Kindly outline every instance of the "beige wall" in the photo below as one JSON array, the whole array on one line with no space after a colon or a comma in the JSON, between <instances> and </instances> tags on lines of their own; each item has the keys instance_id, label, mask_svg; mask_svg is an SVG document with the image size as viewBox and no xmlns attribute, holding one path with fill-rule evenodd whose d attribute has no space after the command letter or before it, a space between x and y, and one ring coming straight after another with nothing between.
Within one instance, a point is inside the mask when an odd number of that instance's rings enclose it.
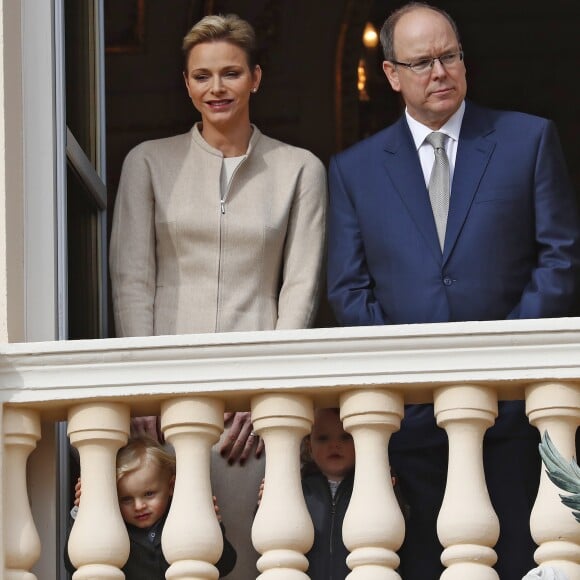
<instances>
[{"instance_id":1,"label":"beige wall","mask_svg":"<svg viewBox=\"0 0 580 580\"><path fill-rule=\"evenodd\" d=\"M23 229L22 128L22 107L20 45L20 2L16 0L0 0L0 31L3 35L0 39L0 341L7 342L22 341L24 336L24 277L23 273L24 255Z\"/></svg>"}]
</instances>

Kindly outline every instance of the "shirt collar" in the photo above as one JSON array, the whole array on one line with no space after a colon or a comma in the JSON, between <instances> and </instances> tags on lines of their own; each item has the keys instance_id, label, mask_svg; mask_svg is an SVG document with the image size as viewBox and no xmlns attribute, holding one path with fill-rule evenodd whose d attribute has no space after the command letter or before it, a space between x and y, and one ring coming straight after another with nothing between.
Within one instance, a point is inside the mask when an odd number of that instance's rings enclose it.
<instances>
[{"instance_id":1,"label":"shirt collar","mask_svg":"<svg viewBox=\"0 0 580 580\"><path fill-rule=\"evenodd\" d=\"M465 101L463 101L458 109L439 130L441 132L447 135L456 142L458 141L462 122L465 110ZM434 131L433 130L419 122L410 116L407 109L405 111L406 119L414 141L417 151L423 144L427 135Z\"/></svg>"}]
</instances>

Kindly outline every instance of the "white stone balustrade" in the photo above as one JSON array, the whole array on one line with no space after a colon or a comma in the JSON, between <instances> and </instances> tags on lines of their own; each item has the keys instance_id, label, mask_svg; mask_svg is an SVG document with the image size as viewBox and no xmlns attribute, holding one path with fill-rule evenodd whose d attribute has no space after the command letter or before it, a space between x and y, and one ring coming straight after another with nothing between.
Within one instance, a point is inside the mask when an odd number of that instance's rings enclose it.
<instances>
[{"instance_id":1,"label":"white stone balustrade","mask_svg":"<svg viewBox=\"0 0 580 580\"><path fill-rule=\"evenodd\" d=\"M41 436L39 413L25 408L5 408L3 417L4 450L3 473L4 490L2 497L4 528L4 553L5 569L2 577L6 580L36 580L36 576L29 572L40 555L41 544L33 519L28 499L26 480L26 467L28 458Z\"/></svg>"},{"instance_id":2,"label":"white stone balustrade","mask_svg":"<svg viewBox=\"0 0 580 580\"><path fill-rule=\"evenodd\" d=\"M561 503L559 494L564 493L552 483L542 468L539 492L532 511L530 524L533 539L539 546L534 556L538 564L559 568L571 579L580 578L580 525L572 515L571 511ZM541 434L547 431L560 454L569 460L576 455L575 444L576 431L580 423L580 383L543 382L531 385L526 390L526 410L531 424L538 428Z\"/></svg>"},{"instance_id":3,"label":"white stone balustrade","mask_svg":"<svg viewBox=\"0 0 580 580\"><path fill-rule=\"evenodd\" d=\"M165 576L169 580L217 580L220 574L214 565L222 554L223 542L220 528L214 509L210 478L210 449L219 438L224 428L223 416L224 410L224 401L204 397L185 397L167 401L162 405L161 426L167 441L174 447L178 466L172 503L163 531L162 546L165 558L171 564Z\"/></svg>"},{"instance_id":4,"label":"white stone balustrade","mask_svg":"<svg viewBox=\"0 0 580 580\"><path fill-rule=\"evenodd\" d=\"M389 440L393 432L398 430L404 411L403 398L400 393L387 390L371 389L362 389L345 393L341 397L341 416L345 430L353 435L356 455L355 477L351 499L343 524L343 540L350 552L347 562L352 571L348 576L348 580L401 580L395 569L399 566L399 558L396 552L404 540L404 519L394 494L387 452Z\"/></svg>"},{"instance_id":5,"label":"white stone balustrade","mask_svg":"<svg viewBox=\"0 0 580 580\"><path fill-rule=\"evenodd\" d=\"M80 460L82 496L77 516L69 538L68 549L70 560L77 569L72 580L124 580L124 575L120 570L129 556L129 538L118 507L116 481L116 452L127 442L129 429L129 407L125 404L96 402L77 405L71 407L68 418L68 432L71 444L78 449Z\"/></svg>"},{"instance_id":6,"label":"white stone balustrade","mask_svg":"<svg viewBox=\"0 0 580 580\"><path fill-rule=\"evenodd\" d=\"M115 454L128 436L129 416L162 412L163 430L175 447L179 466L174 507L162 540L174 579L195 578L206 580L216 577L214 565L221 541L211 503L209 484L209 449L222 430L223 410L253 410L255 428L265 439L267 450L266 490L252 535L259 552L260 580L306 580L306 554L312 541L312 528L300 492L298 453L300 441L311 428L313 407L341 406L341 415L356 444L357 466L353 496L344 525L344 540L351 550L349 580L398 580L396 551L403 538L404 524L390 486L387 447L390 436L399 426L403 403L434 402L438 422L449 434L448 484L437 528L443 545L444 579L497 580L492 568L498 524L489 501L482 470L481 449L483 435L496 414L496 400L525 398L530 422L542 432L548 430L558 450L569 459L575 454L574 437L580 421L580 319L558 319L291 331L154 337L28 344L0 345L0 402L3 407L2 487L3 509L0 519L2 578L9 580L56 580L56 554L39 556L39 545L25 484L26 480L53 486L36 467L47 462L26 462L39 437L39 425L68 418L71 442L79 448L83 478L83 503L68 546L71 557L79 567L74 580L92 577L104 580L122 578L120 570L128 554L128 540L116 501ZM555 486L543 475L531 522L538 564L561 568L571 579L580 578L580 527L560 500ZM187 518L195 511L205 538L184 539L190 532ZM42 546L56 531L38 526Z\"/></svg>"},{"instance_id":7,"label":"white stone balustrade","mask_svg":"<svg viewBox=\"0 0 580 580\"><path fill-rule=\"evenodd\" d=\"M266 394L252 398L252 417L254 429L264 440L266 453L266 463L263 495L252 528L252 541L257 551L262 554L257 563L260 580L307 580L308 561L304 555L313 544L314 531L303 497L300 479L300 445L302 440L311 430L313 419L312 401L307 397L296 395Z\"/></svg>"},{"instance_id":8,"label":"white stone balustrade","mask_svg":"<svg viewBox=\"0 0 580 580\"><path fill-rule=\"evenodd\" d=\"M447 567L440 580L500 580L492 566L497 562L497 556L493 548L499 537L499 521L492 506L487 489L483 465L483 439L486 429L492 426L498 413L497 394L491 389L473 385L458 385L436 389L434 399L434 411L438 425L446 430L448 436L449 456L446 488L437 523L438 536L443 547L442 562Z\"/></svg>"}]
</instances>

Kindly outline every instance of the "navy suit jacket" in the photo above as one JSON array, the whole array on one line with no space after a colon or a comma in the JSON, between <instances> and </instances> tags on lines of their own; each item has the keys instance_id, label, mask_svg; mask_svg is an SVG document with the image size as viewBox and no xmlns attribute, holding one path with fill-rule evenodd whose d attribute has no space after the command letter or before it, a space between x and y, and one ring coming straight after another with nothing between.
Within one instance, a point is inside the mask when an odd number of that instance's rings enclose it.
<instances>
[{"instance_id":1,"label":"navy suit jacket","mask_svg":"<svg viewBox=\"0 0 580 580\"><path fill-rule=\"evenodd\" d=\"M330 166L330 196L328 242L328 290L330 303L340 324L347 326L570 316L575 314L580 272L580 223L577 205L554 124L545 119L520 113L490 110L467 101L456 156L444 250L439 246L434 219L417 152L405 116L391 126L332 158Z\"/></svg>"}]
</instances>

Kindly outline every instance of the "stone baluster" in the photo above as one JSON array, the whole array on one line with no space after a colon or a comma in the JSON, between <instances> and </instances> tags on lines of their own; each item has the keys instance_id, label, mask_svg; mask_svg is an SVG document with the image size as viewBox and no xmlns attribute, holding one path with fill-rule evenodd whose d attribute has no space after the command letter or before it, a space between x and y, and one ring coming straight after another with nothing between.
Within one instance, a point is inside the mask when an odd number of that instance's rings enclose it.
<instances>
[{"instance_id":1,"label":"stone baluster","mask_svg":"<svg viewBox=\"0 0 580 580\"><path fill-rule=\"evenodd\" d=\"M343 525L343 540L350 553L346 561L352 571L348 576L348 580L400 580L399 574L395 571L399 564L399 558L396 552L404 540L404 519L394 494L388 456L388 445L392 433L399 429L404 410L403 398L400 393L383 389L362 389L342 394L341 399L341 416L345 430L352 434L355 446L356 462L353 492Z\"/></svg>"},{"instance_id":2,"label":"stone baluster","mask_svg":"<svg viewBox=\"0 0 580 580\"><path fill-rule=\"evenodd\" d=\"M437 389L434 396L434 409L438 425L446 430L449 443L449 458L446 489L437 525L439 539L444 548L441 559L447 568L441 576L441 580L498 580L498 575L492 567L498 559L493 547L499 538L499 521L491 503L486 485L483 463L483 440L485 432L494 422L498 412L497 395L492 389L471 385L458 385Z\"/></svg>"},{"instance_id":3,"label":"stone baluster","mask_svg":"<svg viewBox=\"0 0 580 580\"><path fill-rule=\"evenodd\" d=\"M69 539L68 550L71 561L77 570L73 576L74 580L91 580L97 578L101 580L122 580L124 576L120 569L125 563L129 555L130 546L126 528L120 513L116 485L116 455L119 448L126 444L129 432L130 410L127 404L96 402L81 404L70 408L68 418L68 433L71 444L79 450L82 485L82 497L78 513Z\"/></svg>"},{"instance_id":4,"label":"stone baluster","mask_svg":"<svg viewBox=\"0 0 580 580\"><path fill-rule=\"evenodd\" d=\"M27 461L41 435L40 421L38 413L29 409L5 407L3 415L4 451L4 489L3 493L4 535L4 550L5 570L2 577L8 580L36 580L36 576L29 572L40 556L40 540L32 517L27 490Z\"/></svg>"},{"instance_id":5,"label":"stone baluster","mask_svg":"<svg viewBox=\"0 0 580 580\"><path fill-rule=\"evenodd\" d=\"M535 553L535 559L538 564L559 568L571 579L580 578L580 526L568 508L562 504L559 495L562 491L551 482L542 468L538 495L532 511L530 522L532 537L539 546ZM526 389L526 411L530 421L542 434L547 431L552 441L562 456L569 460L576 455L575 446L575 434L580 421L580 389L578 385L554 382L531 385Z\"/></svg>"},{"instance_id":6,"label":"stone baluster","mask_svg":"<svg viewBox=\"0 0 580 580\"><path fill-rule=\"evenodd\" d=\"M303 396L280 394L266 394L252 398L252 417L254 429L265 441L266 459L264 493L252 527L252 541L257 551L262 554L257 563L261 580L307 580L308 561L304 555L312 545L314 536L313 525L305 504L300 481L300 445L304 436L310 432L313 420L313 409L311 400Z\"/></svg>"},{"instance_id":7,"label":"stone baluster","mask_svg":"<svg viewBox=\"0 0 580 580\"><path fill-rule=\"evenodd\" d=\"M167 440L175 449L177 469L173 501L164 528L162 539L163 552L170 566L166 574L167 580L215 580L220 575L214 564L218 561L223 550L222 533L215 513L210 478L210 454L212 445L217 442L224 427L223 417L224 401L207 397L184 397L163 402L161 414L161 427ZM240 501L252 501L252 498L240 498Z\"/></svg>"}]
</instances>

